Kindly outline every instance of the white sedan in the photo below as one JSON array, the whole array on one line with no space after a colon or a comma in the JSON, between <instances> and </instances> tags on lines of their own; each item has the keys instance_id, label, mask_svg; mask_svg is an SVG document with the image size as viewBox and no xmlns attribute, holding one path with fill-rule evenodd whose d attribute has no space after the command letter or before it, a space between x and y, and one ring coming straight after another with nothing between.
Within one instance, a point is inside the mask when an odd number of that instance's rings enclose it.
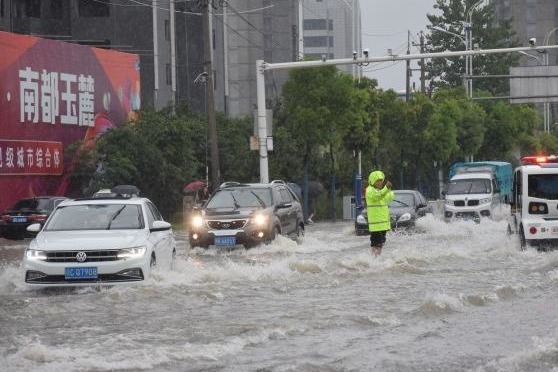
<instances>
[{"instance_id":1,"label":"white sedan","mask_svg":"<svg viewBox=\"0 0 558 372\"><path fill-rule=\"evenodd\" d=\"M150 200L132 195L124 196L118 195L85 199L68 200L60 204L50 216L42 230L39 224L30 225L27 230L38 233L26 251L24 259L25 281L28 285L40 287L53 286L79 286L95 284L112 284L146 280L155 266L166 268L170 268L176 252L176 246L170 223L166 222Z\"/></svg>"}]
</instances>

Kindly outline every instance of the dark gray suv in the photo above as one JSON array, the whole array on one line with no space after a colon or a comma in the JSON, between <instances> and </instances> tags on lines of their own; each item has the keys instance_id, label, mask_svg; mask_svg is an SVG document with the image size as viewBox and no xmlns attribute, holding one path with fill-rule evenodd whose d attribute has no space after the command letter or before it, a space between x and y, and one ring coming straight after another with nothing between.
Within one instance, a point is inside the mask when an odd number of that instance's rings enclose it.
<instances>
[{"instance_id":1,"label":"dark gray suv","mask_svg":"<svg viewBox=\"0 0 558 372\"><path fill-rule=\"evenodd\" d=\"M269 243L279 234L296 239L304 234L304 222L301 204L298 198L285 182L276 180L268 184L252 183L225 182L214 192L202 208L194 210L189 221L188 232L190 246L206 248L211 245L218 247L229 247L239 245L249 248L264 243Z\"/></svg>"}]
</instances>

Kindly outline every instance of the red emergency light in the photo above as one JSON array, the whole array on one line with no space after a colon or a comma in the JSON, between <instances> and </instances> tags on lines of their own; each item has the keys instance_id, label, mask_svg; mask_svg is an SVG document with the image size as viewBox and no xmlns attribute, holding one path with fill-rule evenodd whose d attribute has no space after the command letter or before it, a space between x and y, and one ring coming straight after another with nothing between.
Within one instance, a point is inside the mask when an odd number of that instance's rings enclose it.
<instances>
[{"instance_id":1,"label":"red emergency light","mask_svg":"<svg viewBox=\"0 0 558 372\"><path fill-rule=\"evenodd\" d=\"M551 163L558 163L558 156L554 155L549 155L551 156L530 156L522 157L521 160L522 164L527 165L534 164L534 165L538 164Z\"/></svg>"}]
</instances>

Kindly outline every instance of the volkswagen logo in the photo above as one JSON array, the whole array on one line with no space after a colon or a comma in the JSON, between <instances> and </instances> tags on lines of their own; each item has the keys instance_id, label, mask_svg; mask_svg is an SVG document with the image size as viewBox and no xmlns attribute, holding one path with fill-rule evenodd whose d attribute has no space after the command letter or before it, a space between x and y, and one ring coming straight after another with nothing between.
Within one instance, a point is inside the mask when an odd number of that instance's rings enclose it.
<instances>
[{"instance_id":1,"label":"volkswagen logo","mask_svg":"<svg viewBox=\"0 0 558 372\"><path fill-rule=\"evenodd\" d=\"M79 262L84 262L86 260L87 256L85 252L78 252L76 255L76 260Z\"/></svg>"}]
</instances>

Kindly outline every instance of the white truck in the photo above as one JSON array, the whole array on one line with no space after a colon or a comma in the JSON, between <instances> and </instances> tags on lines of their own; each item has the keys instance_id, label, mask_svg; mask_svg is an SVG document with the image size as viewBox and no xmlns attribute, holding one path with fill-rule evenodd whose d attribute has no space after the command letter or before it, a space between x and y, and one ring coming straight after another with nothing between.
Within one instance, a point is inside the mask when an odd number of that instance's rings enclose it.
<instances>
[{"instance_id":1,"label":"white truck","mask_svg":"<svg viewBox=\"0 0 558 372\"><path fill-rule=\"evenodd\" d=\"M453 219L469 219L480 223L481 217L493 218L495 209L508 201L511 196L512 165L506 162L492 161L456 163L450 168L450 179L444 191L444 217L447 222Z\"/></svg>"},{"instance_id":2,"label":"white truck","mask_svg":"<svg viewBox=\"0 0 558 372\"><path fill-rule=\"evenodd\" d=\"M521 249L531 246L537 247L538 250L545 250L558 247L558 156L529 156L521 159L522 164L515 169L513 177L512 196L510 200L511 206L507 229L510 236L518 235Z\"/></svg>"}]
</instances>

